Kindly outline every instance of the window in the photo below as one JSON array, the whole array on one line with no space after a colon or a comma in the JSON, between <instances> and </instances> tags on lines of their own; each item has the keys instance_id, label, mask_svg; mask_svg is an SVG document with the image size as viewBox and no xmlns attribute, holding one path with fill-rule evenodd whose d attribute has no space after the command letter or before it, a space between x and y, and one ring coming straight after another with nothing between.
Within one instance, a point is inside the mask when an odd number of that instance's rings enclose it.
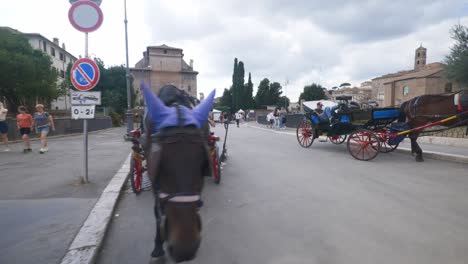
<instances>
[{"instance_id":1,"label":"window","mask_svg":"<svg viewBox=\"0 0 468 264\"><path fill-rule=\"evenodd\" d=\"M63 53L61 52L60 51L59 56L61 61L65 61L65 57Z\"/></svg>"},{"instance_id":2,"label":"window","mask_svg":"<svg viewBox=\"0 0 468 264\"><path fill-rule=\"evenodd\" d=\"M417 62L418 66L420 64L418 60Z\"/></svg>"},{"instance_id":3,"label":"window","mask_svg":"<svg viewBox=\"0 0 468 264\"><path fill-rule=\"evenodd\" d=\"M47 46L45 41L41 42L43 43L43 51L46 52L47 52Z\"/></svg>"},{"instance_id":4,"label":"window","mask_svg":"<svg viewBox=\"0 0 468 264\"><path fill-rule=\"evenodd\" d=\"M191 86L189 84L188 89L189 93L191 90Z\"/></svg>"},{"instance_id":5,"label":"window","mask_svg":"<svg viewBox=\"0 0 468 264\"><path fill-rule=\"evenodd\" d=\"M55 56L55 50L52 46L51 48L51 54L54 58Z\"/></svg>"},{"instance_id":6,"label":"window","mask_svg":"<svg viewBox=\"0 0 468 264\"><path fill-rule=\"evenodd\" d=\"M65 78L65 73L62 69L60 72L60 76L63 78Z\"/></svg>"},{"instance_id":7,"label":"window","mask_svg":"<svg viewBox=\"0 0 468 264\"><path fill-rule=\"evenodd\" d=\"M403 96L407 96L409 93L409 87L408 86L404 86L403 89Z\"/></svg>"},{"instance_id":8,"label":"window","mask_svg":"<svg viewBox=\"0 0 468 264\"><path fill-rule=\"evenodd\" d=\"M417 56L418 57L420 57L420 53L418 51Z\"/></svg>"},{"instance_id":9,"label":"window","mask_svg":"<svg viewBox=\"0 0 468 264\"><path fill-rule=\"evenodd\" d=\"M167 50L164 50L164 54L167 54Z\"/></svg>"}]
</instances>

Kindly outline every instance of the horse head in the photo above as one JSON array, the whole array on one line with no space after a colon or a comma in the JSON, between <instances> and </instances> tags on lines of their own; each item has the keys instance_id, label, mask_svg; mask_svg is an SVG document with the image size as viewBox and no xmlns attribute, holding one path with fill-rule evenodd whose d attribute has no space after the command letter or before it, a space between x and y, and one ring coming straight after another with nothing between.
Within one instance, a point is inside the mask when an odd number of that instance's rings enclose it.
<instances>
[{"instance_id":1,"label":"horse head","mask_svg":"<svg viewBox=\"0 0 468 264\"><path fill-rule=\"evenodd\" d=\"M190 260L194 258L199 247L201 239L201 219L198 213L201 202L200 196L203 188L204 169L209 162L206 136L201 129L207 121L208 114L212 107L215 91L210 94L206 99L193 109L190 108L193 103L188 97L175 87L166 87L162 89L160 95L163 100L155 96L149 87L143 83L142 88L148 111L147 116L148 131L153 131L146 151L148 162L148 174L153 184L156 197L156 217L159 224L157 227L161 242L166 240L171 257L177 262ZM156 255L153 250L153 258ZM162 247L158 250L163 252ZM159 212L161 217L157 218Z\"/></svg>"}]
</instances>

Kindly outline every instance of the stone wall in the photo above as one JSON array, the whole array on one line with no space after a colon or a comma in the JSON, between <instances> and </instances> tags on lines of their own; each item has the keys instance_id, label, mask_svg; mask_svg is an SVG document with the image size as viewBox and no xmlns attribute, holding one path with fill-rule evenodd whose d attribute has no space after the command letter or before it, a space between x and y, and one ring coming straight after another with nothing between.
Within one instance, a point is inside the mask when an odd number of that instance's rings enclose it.
<instances>
[{"instance_id":1,"label":"stone wall","mask_svg":"<svg viewBox=\"0 0 468 264\"><path fill-rule=\"evenodd\" d=\"M56 130L54 132L50 131L49 136L60 135L79 133L83 133L83 120L76 120L68 118L54 118L54 121ZM112 121L110 117L96 117L98 118L88 120L88 132L110 128L112 127ZM22 139L20 135L16 125L16 119L7 119L8 125L9 126L8 137L10 141ZM29 136L34 137L39 136L34 132Z\"/></svg>"}]
</instances>

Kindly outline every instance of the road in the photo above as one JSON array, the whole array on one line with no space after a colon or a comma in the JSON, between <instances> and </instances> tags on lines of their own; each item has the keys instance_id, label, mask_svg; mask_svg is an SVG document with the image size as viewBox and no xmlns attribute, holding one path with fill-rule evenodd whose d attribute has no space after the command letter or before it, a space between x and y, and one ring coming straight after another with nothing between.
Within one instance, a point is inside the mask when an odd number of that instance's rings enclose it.
<instances>
[{"instance_id":1,"label":"road","mask_svg":"<svg viewBox=\"0 0 468 264\"><path fill-rule=\"evenodd\" d=\"M203 196L205 204L201 211L203 223L203 240L197 258L189 263L218 264L303 264L327 263L390 264L468 263L468 165L429 159L422 163L416 163L409 154L395 153L381 155L371 162L357 161L348 154L344 145L337 146L329 143L316 143L309 149L300 148L294 136L246 127L236 128L232 126L228 141L229 151L229 160L223 171L223 178L219 187L207 178ZM150 191L138 196L126 191L120 202L97 263L104 264L135 263L148 263L153 245L155 222L152 212L153 200Z\"/></svg>"},{"instance_id":2,"label":"road","mask_svg":"<svg viewBox=\"0 0 468 264\"><path fill-rule=\"evenodd\" d=\"M0 263L28 264L33 263L59 263L71 242L103 190L111 178L119 168L129 153L130 145L123 142L124 129L118 128L90 134L89 139L89 174L90 184L81 185L78 180L82 175L82 166L83 141L82 136L71 136L49 140L49 152L45 154L38 154L39 144L38 140L33 142L33 153L23 154L21 144L12 144L12 152L0 153L0 226L2 230L0 237Z\"/></svg>"}]
</instances>

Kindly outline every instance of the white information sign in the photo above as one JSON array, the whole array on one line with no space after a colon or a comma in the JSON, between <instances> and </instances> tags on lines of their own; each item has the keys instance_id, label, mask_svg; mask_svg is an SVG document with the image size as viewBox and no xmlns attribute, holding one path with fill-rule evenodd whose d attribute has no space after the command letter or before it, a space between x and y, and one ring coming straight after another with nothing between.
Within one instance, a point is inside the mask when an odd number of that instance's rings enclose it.
<instances>
[{"instance_id":1,"label":"white information sign","mask_svg":"<svg viewBox=\"0 0 468 264\"><path fill-rule=\"evenodd\" d=\"M95 105L80 105L78 106L72 106L72 118L75 119L93 119L95 116Z\"/></svg>"},{"instance_id":2,"label":"white information sign","mask_svg":"<svg viewBox=\"0 0 468 264\"><path fill-rule=\"evenodd\" d=\"M88 92L76 91L72 91L71 94L71 104L74 105L101 105L101 92Z\"/></svg>"}]
</instances>

